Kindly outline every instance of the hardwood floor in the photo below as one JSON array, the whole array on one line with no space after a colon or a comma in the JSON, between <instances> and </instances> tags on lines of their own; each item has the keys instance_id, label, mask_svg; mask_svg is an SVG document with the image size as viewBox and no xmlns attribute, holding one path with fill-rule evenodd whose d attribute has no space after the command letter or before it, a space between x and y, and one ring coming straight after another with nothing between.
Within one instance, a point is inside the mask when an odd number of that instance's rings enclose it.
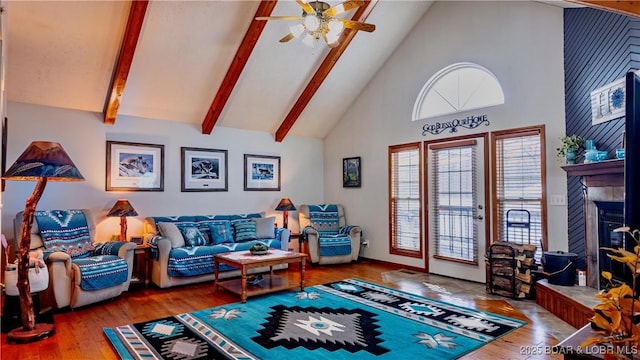
<instances>
[{"instance_id":1,"label":"hardwood floor","mask_svg":"<svg viewBox=\"0 0 640 360\"><path fill-rule=\"evenodd\" d=\"M59 312L54 315L56 332L51 338L28 344L7 344L6 334L2 333L0 353L1 359L47 359L117 359L117 355L102 332L103 327L111 327L153 319L171 315L238 301L238 297L223 290L215 291L212 282L166 289L135 287L113 300L73 310ZM353 264L326 266L306 266L305 281L307 286L330 282L352 277L435 298L440 298L453 303L526 321L527 325L467 355L462 359L562 359L560 355L541 354L537 355L522 355L523 348L541 352L547 347L557 344L558 340L551 336L537 317L529 319L520 311L503 299L492 299L481 294L477 297L463 297L457 298L450 295L442 295L430 290L422 284L425 277L396 279L385 283L381 273L401 268L394 265L365 261ZM298 271L280 271L278 275L289 274L295 280ZM465 282L459 282L461 287L465 288ZM291 269L297 269L297 265L293 265ZM470 289L472 284L468 283Z\"/></svg>"}]
</instances>

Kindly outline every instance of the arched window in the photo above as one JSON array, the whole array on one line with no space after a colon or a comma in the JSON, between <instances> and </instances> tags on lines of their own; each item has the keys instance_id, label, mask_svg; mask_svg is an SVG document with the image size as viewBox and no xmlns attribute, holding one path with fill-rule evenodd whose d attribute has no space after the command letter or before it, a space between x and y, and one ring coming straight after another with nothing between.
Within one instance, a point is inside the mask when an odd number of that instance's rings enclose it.
<instances>
[{"instance_id":1,"label":"arched window","mask_svg":"<svg viewBox=\"0 0 640 360\"><path fill-rule=\"evenodd\" d=\"M444 68L430 78L420 92L414 105L412 121L415 121L433 117L451 114L496 105L504 104L504 94L501 86L494 74L487 69L477 64L467 62L453 64Z\"/></svg>"}]
</instances>

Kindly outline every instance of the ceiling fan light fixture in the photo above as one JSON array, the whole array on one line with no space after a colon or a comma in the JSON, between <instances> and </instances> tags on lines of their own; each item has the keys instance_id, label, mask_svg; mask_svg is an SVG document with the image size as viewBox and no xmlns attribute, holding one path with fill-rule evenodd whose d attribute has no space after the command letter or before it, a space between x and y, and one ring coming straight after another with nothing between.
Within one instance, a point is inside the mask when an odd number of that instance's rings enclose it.
<instances>
[{"instance_id":1,"label":"ceiling fan light fixture","mask_svg":"<svg viewBox=\"0 0 640 360\"><path fill-rule=\"evenodd\" d=\"M300 24L292 25L289 28L290 32L295 38L299 38L305 31L305 28L303 24L299 23Z\"/></svg>"},{"instance_id":2,"label":"ceiling fan light fixture","mask_svg":"<svg viewBox=\"0 0 640 360\"><path fill-rule=\"evenodd\" d=\"M338 37L341 34L344 29L344 24L340 21L335 19L331 19L328 24L328 28L329 30L327 35L337 34Z\"/></svg>"},{"instance_id":3,"label":"ceiling fan light fixture","mask_svg":"<svg viewBox=\"0 0 640 360\"><path fill-rule=\"evenodd\" d=\"M302 43L309 47L314 48L317 39L312 35L309 33L308 33L303 37L302 42Z\"/></svg>"},{"instance_id":4,"label":"ceiling fan light fixture","mask_svg":"<svg viewBox=\"0 0 640 360\"><path fill-rule=\"evenodd\" d=\"M321 24L320 20L317 16L313 15L308 15L304 17L304 25L308 31L313 32L317 31L319 28Z\"/></svg>"}]
</instances>

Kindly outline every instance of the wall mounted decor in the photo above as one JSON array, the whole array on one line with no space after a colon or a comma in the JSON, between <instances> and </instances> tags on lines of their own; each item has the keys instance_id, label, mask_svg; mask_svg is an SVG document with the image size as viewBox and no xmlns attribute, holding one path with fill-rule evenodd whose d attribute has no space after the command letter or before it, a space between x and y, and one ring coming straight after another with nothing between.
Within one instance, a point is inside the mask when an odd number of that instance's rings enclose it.
<instances>
[{"instance_id":1,"label":"wall mounted decor","mask_svg":"<svg viewBox=\"0 0 640 360\"><path fill-rule=\"evenodd\" d=\"M361 187L361 157L352 157L350 158L343 158L343 187Z\"/></svg>"},{"instance_id":2,"label":"wall mounted decor","mask_svg":"<svg viewBox=\"0 0 640 360\"><path fill-rule=\"evenodd\" d=\"M111 141L107 141L106 162L106 191L164 191L164 145L147 144Z\"/></svg>"},{"instance_id":3,"label":"wall mounted decor","mask_svg":"<svg viewBox=\"0 0 640 360\"><path fill-rule=\"evenodd\" d=\"M181 147L181 162L182 166L181 173L181 192L187 192L210 191L228 191L228 181L227 150Z\"/></svg>"},{"instance_id":4,"label":"wall mounted decor","mask_svg":"<svg viewBox=\"0 0 640 360\"><path fill-rule=\"evenodd\" d=\"M482 124L489 127L490 123L486 114L482 115L476 116L468 116L462 119L455 119L451 121L447 122L437 122L433 124L425 124L423 127L422 135L425 136L429 133L436 135L441 133L448 129L450 133L455 133L458 131L457 127L462 127L470 129L473 129L478 127Z\"/></svg>"},{"instance_id":5,"label":"wall mounted decor","mask_svg":"<svg viewBox=\"0 0 640 360\"><path fill-rule=\"evenodd\" d=\"M280 156L269 156L245 154L244 157L244 191L280 191Z\"/></svg>"},{"instance_id":6,"label":"wall mounted decor","mask_svg":"<svg viewBox=\"0 0 640 360\"><path fill-rule=\"evenodd\" d=\"M591 101L592 125L598 124L625 116L625 102L626 94L624 77L617 80L597 89L593 90L590 95Z\"/></svg>"}]
</instances>

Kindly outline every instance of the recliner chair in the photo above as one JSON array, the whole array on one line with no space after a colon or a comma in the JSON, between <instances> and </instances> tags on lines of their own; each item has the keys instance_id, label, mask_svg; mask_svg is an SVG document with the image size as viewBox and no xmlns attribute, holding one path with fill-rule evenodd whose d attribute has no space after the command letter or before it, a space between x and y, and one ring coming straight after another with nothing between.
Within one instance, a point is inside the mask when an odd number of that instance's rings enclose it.
<instances>
[{"instance_id":1,"label":"recliner chair","mask_svg":"<svg viewBox=\"0 0 640 360\"><path fill-rule=\"evenodd\" d=\"M304 237L302 241L307 241L307 247L312 263L327 264L348 263L358 259L361 243L361 226L347 225L344 208L341 204L321 204L319 205L301 205L299 208L299 224Z\"/></svg>"},{"instance_id":2,"label":"recliner chair","mask_svg":"<svg viewBox=\"0 0 640 360\"><path fill-rule=\"evenodd\" d=\"M95 242L95 224L91 212L86 209L80 210L52 210L44 212L37 211L35 215L50 216L49 229L41 231L37 219L34 220L31 232L30 250L43 249L49 273L49 286L44 292L43 303L59 308L68 306L75 308L115 297L128 290L133 267L133 258L136 244L129 242ZM23 212L19 212L14 219L14 232L16 243L20 240ZM62 234L47 237L47 232Z\"/></svg>"}]
</instances>

